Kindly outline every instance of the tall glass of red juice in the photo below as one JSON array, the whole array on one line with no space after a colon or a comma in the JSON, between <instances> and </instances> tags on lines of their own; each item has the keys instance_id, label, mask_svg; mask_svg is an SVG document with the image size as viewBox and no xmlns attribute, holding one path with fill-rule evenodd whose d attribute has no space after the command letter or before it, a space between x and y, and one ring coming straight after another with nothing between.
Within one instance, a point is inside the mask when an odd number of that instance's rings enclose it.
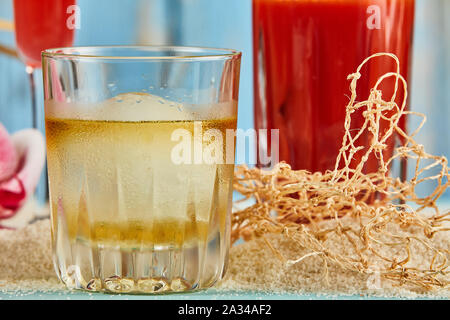
<instances>
[{"instance_id":1,"label":"tall glass of red juice","mask_svg":"<svg viewBox=\"0 0 450 320\"><path fill-rule=\"evenodd\" d=\"M314 172L334 169L336 158L340 149L344 132L345 108L349 100L349 83L346 79L366 57L378 52L390 52L398 56L401 64L400 72L407 80L410 73L410 64L414 17L414 0L253 0L253 26L255 101L255 129L279 129L279 159L287 162L295 169L304 169ZM370 89L382 74L393 70L393 62L387 58L378 58L360 70L363 76L358 82L358 101L367 99ZM381 85L384 99L390 98L393 92L395 80L391 79ZM378 167L378 160L374 157L369 159L364 168L365 172L375 172ZM388 141L386 156L392 155L397 138ZM362 123L362 115L356 115L352 123ZM369 137L364 135L359 142L367 146ZM403 99L403 92L397 95L397 103ZM400 125L404 130L405 124L403 119ZM269 150L276 150L276 146L269 146Z\"/></svg>"}]
</instances>

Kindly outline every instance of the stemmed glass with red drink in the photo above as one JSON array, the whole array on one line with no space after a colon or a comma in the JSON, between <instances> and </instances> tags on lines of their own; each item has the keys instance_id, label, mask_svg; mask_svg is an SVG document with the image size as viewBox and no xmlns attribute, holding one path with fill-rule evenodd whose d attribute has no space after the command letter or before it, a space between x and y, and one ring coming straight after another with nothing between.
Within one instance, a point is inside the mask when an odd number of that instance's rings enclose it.
<instances>
[{"instance_id":1,"label":"stemmed glass with red drink","mask_svg":"<svg viewBox=\"0 0 450 320\"><path fill-rule=\"evenodd\" d=\"M19 55L21 59L26 65L26 71L29 76L29 80L31 92L32 118L32 122L33 128L38 128L39 111L37 106L36 93L34 74L36 69L41 67L41 52L46 49L51 48L72 46L74 39L74 30L76 26L76 0L14 0L14 14L16 43Z\"/></svg>"}]
</instances>

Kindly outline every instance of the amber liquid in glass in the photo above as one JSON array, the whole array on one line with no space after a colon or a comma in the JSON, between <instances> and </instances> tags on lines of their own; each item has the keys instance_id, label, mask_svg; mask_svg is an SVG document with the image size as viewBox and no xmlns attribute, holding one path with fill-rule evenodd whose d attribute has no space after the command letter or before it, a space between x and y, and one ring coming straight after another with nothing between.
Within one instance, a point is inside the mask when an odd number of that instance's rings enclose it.
<instances>
[{"instance_id":1,"label":"amber liquid in glass","mask_svg":"<svg viewBox=\"0 0 450 320\"><path fill-rule=\"evenodd\" d=\"M114 292L140 292L145 293L188 290L199 287L210 286L224 269L222 256L227 254L228 235L225 227L228 222L231 200L231 186L234 164L174 164L171 158L172 150L178 142L171 139L172 133L179 128L194 135L194 121L115 121L64 119L47 117L46 124L51 206L53 221L53 236L61 279L70 287L97 290L101 288ZM226 136L226 129L236 129L236 118L201 120L202 130L214 129ZM209 144L203 140L203 148Z\"/></svg>"}]
</instances>

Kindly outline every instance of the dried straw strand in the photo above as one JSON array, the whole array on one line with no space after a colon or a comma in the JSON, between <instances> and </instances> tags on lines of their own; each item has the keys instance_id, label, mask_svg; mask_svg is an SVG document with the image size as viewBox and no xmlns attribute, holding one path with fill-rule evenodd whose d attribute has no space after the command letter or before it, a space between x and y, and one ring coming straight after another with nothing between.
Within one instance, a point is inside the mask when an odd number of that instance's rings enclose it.
<instances>
[{"instance_id":1,"label":"dried straw strand","mask_svg":"<svg viewBox=\"0 0 450 320\"><path fill-rule=\"evenodd\" d=\"M448 288L450 284L448 273L449 247L438 246L432 241L436 234L449 232L450 211L441 213L435 202L442 195L450 184L448 162L445 157L432 155L426 152L424 146L417 143L414 138L426 121L425 115L407 110L407 82L400 74L400 63L395 55L388 53L377 53L364 60L354 73L349 75L351 96L346 109L345 132L334 170L323 173L313 173L303 170L294 171L288 164L281 162L269 171L239 165L235 173L234 188L247 199L253 198L257 203L247 208L234 212L232 216L232 241L242 238L246 240L272 233L281 234L308 250L307 254L292 260L285 260L289 264L300 263L309 256L318 255L324 260L324 271L329 264L336 264L345 269L367 274L376 272L386 279L397 281L399 285L408 285L426 290ZM368 99L357 103L356 89L362 67L373 59L383 57L393 59L396 64L395 71L382 75L371 90ZM402 181L389 175L389 170L394 160L406 159L415 166L415 175L410 179ZM409 135L399 127L399 119L406 116L417 116L422 118L420 125ZM383 99L380 86L387 78L395 78L394 93L387 101ZM385 159L388 140L396 135L402 137L403 145L397 148L389 159ZM428 196L421 198L415 192L415 187L427 181L433 181L436 187ZM365 173L364 166L369 158L375 156L378 160L379 172ZM352 120L357 110L362 114L365 123L357 130L352 129ZM338 251L332 242L326 240L331 237L348 244L346 252ZM369 146L358 144L358 138L367 134L371 140ZM394 249L397 254L387 257L380 254L386 246ZM400 106L395 102L400 89L404 92ZM380 133L381 122L387 123L386 130ZM380 200L369 201L375 195L382 195ZM411 250L412 244L421 248L419 252ZM354 164L355 154L362 160ZM430 173L439 167L439 174Z\"/></svg>"}]
</instances>

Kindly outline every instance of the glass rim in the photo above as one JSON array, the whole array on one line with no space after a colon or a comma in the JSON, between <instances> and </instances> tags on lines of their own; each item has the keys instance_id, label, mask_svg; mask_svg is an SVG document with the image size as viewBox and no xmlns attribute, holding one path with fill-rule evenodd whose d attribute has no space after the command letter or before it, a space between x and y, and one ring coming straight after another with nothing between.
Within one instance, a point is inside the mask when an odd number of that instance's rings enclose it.
<instances>
[{"instance_id":1,"label":"glass rim","mask_svg":"<svg viewBox=\"0 0 450 320\"><path fill-rule=\"evenodd\" d=\"M242 56L242 52L238 50L222 48L191 46L174 46L156 45L128 46L117 45L113 46L78 46L70 47L50 48L41 52L42 58L63 58L103 60L147 60L151 61L158 60L218 60ZM93 50L94 49L128 49L134 51L143 50L141 51L155 52L164 50L168 51L192 53L190 54L177 56L161 55L152 56L148 55L138 56L116 55L96 55L91 53L83 54L83 51ZM74 53L71 51L79 51L79 53Z\"/></svg>"}]
</instances>

